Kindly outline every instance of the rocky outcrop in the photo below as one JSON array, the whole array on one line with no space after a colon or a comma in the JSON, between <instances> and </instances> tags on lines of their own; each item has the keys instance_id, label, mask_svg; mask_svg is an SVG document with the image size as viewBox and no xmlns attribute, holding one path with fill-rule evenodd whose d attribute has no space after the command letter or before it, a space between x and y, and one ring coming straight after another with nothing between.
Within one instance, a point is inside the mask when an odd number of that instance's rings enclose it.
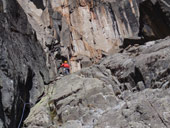
<instances>
[{"instance_id":1,"label":"rocky outcrop","mask_svg":"<svg viewBox=\"0 0 170 128\"><path fill-rule=\"evenodd\" d=\"M18 127L19 121L20 123L21 115L23 114L23 120L28 114L31 106L36 103L37 99L42 94L43 90L43 85L49 83L48 71L47 67L45 62L46 62L45 54L41 46L36 37L35 31L32 28L28 21L27 17L22 9L18 3L14 0L0 0L0 32L1 30L0 37L0 128L13 128ZM22 112L25 104L23 103L27 103L24 114Z\"/></svg>"},{"instance_id":2,"label":"rocky outcrop","mask_svg":"<svg viewBox=\"0 0 170 128\"><path fill-rule=\"evenodd\" d=\"M70 128L112 128L117 127L128 128L132 127L139 128L147 127L148 128L152 127L157 128L166 128L170 127L169 112L169 95L170 91L169 86L169 62L170 38L165 38L167 39L148 42L143 46L136 45L132 47L129 47L119 53L109 56L98 63L98 65L83 69L80 71L71 75L66 76L51 84L46 89L45 94L37 105L32 108L30 113L25 122L25 127L32 128L48 127L53 128L53 127Z\"/></svg>"},{"instance_id":3,"label":"rocky outcrop","mask_svg":"<svg viewBox=\"0 0 170 128\"><path fill-rule=\"evenodd\" d=\"M38 39L41 43L46 52L48 58L47 63L51 72L51 77L56 74L57 70L54 65L58 65L61 61L66 59L70 62L73 72L97 62L105 55L114 53L118 51L121 44L124 47L126 47L130 44L142 44L147 41L163 38L169 35L170 31L169 23L170 19L169 15L170 13L168 0L126 0L128 1L120 0L62 0L47 0L40 1L32 0L18 0L27 14L29 20L36 32Z\"/></svg>"}]
</instances>

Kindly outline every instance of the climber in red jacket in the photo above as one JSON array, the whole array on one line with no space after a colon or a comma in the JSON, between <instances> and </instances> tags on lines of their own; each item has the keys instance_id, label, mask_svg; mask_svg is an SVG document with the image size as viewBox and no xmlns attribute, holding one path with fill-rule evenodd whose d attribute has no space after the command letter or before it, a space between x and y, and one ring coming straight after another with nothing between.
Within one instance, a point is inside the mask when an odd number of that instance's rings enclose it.
<instances>
[{"instance_id":1,"label":"climber in red jacket","mask_svg":"<svg viewBox=\"0 0 170 128\"><path fill-rule=\"evenodd\" d=\"M59 67L63 67L63 72L66 76L67 75L70 73L70 65L66 62L68 61L64 61L64 63Z\"/></svg>"}]
</instances>

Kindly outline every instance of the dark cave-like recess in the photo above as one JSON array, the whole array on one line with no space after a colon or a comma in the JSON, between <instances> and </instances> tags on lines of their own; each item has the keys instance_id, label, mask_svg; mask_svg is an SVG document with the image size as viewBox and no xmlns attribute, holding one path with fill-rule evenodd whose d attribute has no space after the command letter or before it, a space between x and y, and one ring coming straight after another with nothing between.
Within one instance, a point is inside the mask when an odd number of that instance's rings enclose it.
<instances>
[{"instance_id":1,"label":"dark cave-like recess","mask_svg":"<svg viewBox=\"0 0 170 128\"><path fill-rule=\"evenodd\" d=\"M139 4L139 9L140 15L139 22L140 24L138 36L137 38L125 38L122 46L120 47L125 48L130 45L139 44L141 45L148 41L156 40L158 39L162 39L168 36L170 36L170 9L166 7L166 5L160 1L158 1L154 4L149 0L147 0Z\"/></svg>"},{"instance_id":2,"label":"dark cave-like recess","mask_svg":"<svg viewBox=\"0 0 170 128\"><path fill-rule=\"evenodd\" d=\"M15 104L17 104L15 109L18 110L15 113L15 118L17 119L10 119L13 120L13 123L10 124L10 127L15 126L15 127L19 127L19 124L21 128L23 126L23 122L26 118L28 115L30 111L30 108L31 104L29 102L30 96L29 92L32 88L33 82L33 78L35 75L31 68L28 68L27 78L25 82L23 80L22 81L20 76L19 75L17 84L18 89L17 98L16 97L17 103ZM25 107L24 109L24 105L25 103Z\"/></svg>"},{"instance_id":3,"label":"dark cave-like recess","mask_svg":"<svg viewBox=\"0 0 170 128\"><path fill-rule=\"evenodd\" d=\"M164 5L160 2L159 1L154 4L149 0L146 0L146 1L142 3L139 5L140 17L140 21L139 36L141 36L147 41L159 39L165 38L165 37L170 35L170 29L169 22L170 22L167 16L167 13L165 9L164 11Z\"/></svg>"},{"instance_id":4,"label":"dark cave-like recess","mask_svg":"<svg viewBox=\"0 0 170 128\"><path fill-rule=\"evenodd\" d=\"M43 0L29 0L31 1L35 4L38 9L40 9L44 10L45 8L43 2Z\"/></svg>"}]
</instances>

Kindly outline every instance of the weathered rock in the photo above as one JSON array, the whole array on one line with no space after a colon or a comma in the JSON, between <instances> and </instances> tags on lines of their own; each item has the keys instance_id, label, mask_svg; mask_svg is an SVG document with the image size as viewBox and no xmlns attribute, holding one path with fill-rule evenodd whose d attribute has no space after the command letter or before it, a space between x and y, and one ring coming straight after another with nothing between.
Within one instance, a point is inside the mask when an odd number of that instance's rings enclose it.
<instances>
[{"instance_id":1,"label":"weathered rock","mask_svg":"<svg viewBox=\"0 0 170 128\"><path fill-rule=\"evenodd\" d=\"M79 56L85 56L89 58L94 63L98 62L102 57L102 53L103 51L109 54L115 53L119 50L119 46L122 45L126 47L130 44L143 44L147 41L163 38L169 35L170 31L169 20L170 22L170 12L168 0L132 0L128 1L120 0L94 0L90 1L80 0L74 1L76 0L57 1L47 0L35 2L35 0L30 1L28 0L18 0L27 14L29 20L36 32L38 39L41 43L43 47L46 51L46 55L48 56L49 60L47 60L51 74L50 77L53 78L56 74L57 70L56 67L51 65L51 63L56 64L54 57L58 60L62 60L66 59L69 60L72 68L72 72L82 69L81 64L84 60L77 61ZM54 46L57 44L53 43L57 40L59 44L61 44L62 48L55 49ZM60 55L56 56L53 51L60 51Z\"/></svg>"},{"instance_id":2,"label":"weathered rock","mask_svg":"<svg viewBox=\"0 0 170 128\"><path fill-rule=\"evenodd\" d=\"M169 99L170 90L168 82L169 78L168 72L169 68L169 60L170 38L157 41L157 43L150 45L136 46L140 55L134 56L135 53L124 52L115 54L106 58L98 65L94 65L88 68L85 68L74 74L62 78L55 83L55 82L49 86L45 96L36 106L32 108L31 112L25 122L25 127L33 127L41 123L39 120L33 121L32 116L40 117L46 116L50 122L45 122L42 127L48 126L51 127L68 127L72 128L76 127L89 128L103 128L107 127L112 128L117 127L128 128L132 127L139 128L148 128L152 127L159 128L166 128L170 127L169 118L169 106L170 108ZM153 86L159 82L163 82L162 87ZM38 111L50 111L45 114L38 113ZM48 103L49 105L44 105L44 103ZM156 60L152 58L157 58ZM157 75L150 75L155 74Z\"/></svg>"},{"instance_id":3,"label":"weathered rock","mask_svg":"<svg viewBox=\"0 0 170 128\"><path fill-rule=\"evenodd\" d=\"M10 127L14 127L12 128L18 127L21 117L23 109L25 103L35 104L38 98L43 92L43 85L49 83L48 70L46 66L46 60L44 51L39 43L36 38L35 32L30 25L24 12L18 3L14 0L4 0L0 2L3 7L3 11L1 11L0 16L0 32L1 30L0 37L0 126L5 128ZM30 109L30 105L26 105L25 113L23 113L23 119L26 117Z\"/></svg>"},{"instance_id":4,"label":"weathered rock","mask_svg":"<svg viewBox=\"0 0 170 128\"><path fill-rule=\"evenodd\" d=\"M115 96L112 89L109 85L104 85L100 90L100 80L89 78L85 78L78 76L72 75L57 82L57 85L51 85L50 90L54 90L48 92L49 95L45 98L50 97L48 100L44 101L44 98L35 106L25 122L26 126L24 127L34 127L39 124L43 127L47 126L52 127L62 127L77 128L81 127L83 128L88 127L92 128L115 127L142 127L140 128L147 127L169 127L168 119L169 105L169 89L163 91L159 89L155 90L147 89L141 92L134 93L126 91L121 94L123 99L123 101ZM42 123L41 120L31 120L35 117L49 117L49 115L53 117L47 119L51 122ZM41 113L48 110L51 114L42 115ZM42 105L48 101L50 105L43 106ZM85 84L82 84L84 80ZM91 81L86 83L85 81ZM67 82L64 80L67 79ZM128 93L125 95L123 94Z\"/></svg>"},{"instance_id":5,"label":"weathered rock","mask_svg":"<svg viewBox=\"0 0 170 128\"><path fill-rule=\"evenodd\" d=\"M105 67L111 69L112 73L113 74L118 77L119 81L131 83L132 87L136 86L139 81L141 81L144 83L145 87L154 87L154 86L158 81L162 82L165 81L167 82L169 78L167 74L169 70L169 47L170 43L168 37L167 39L158 41L155 45L147 46L142 46L136 47L138 50L138 54L137 56L134 52L135 56L134 57L133 53L125 52L123 54L119 53L109 57L102 62L101 63L101 64L107 66Z\"/></svg>"},{"instance_id":6,"label":"weathered rock","mask_svg":"<svg viewBox=\"0 0 170 128\"><path fill-rule=\"evenodd\" d=\"M50 92L48 92L47 99L49 96L49 100L43 101L40 101L39 106L40 104L39 108L38 106L34 108L34 110L38 107L39 111L43 111L41 110L45 108L50 112L51 110L51 118L48 119L54 123L58 126L62 123L66 122L66 124L62 127L69 127L67 126L73 127L73 126L77 127L82 125L83 124L79 122L81 121L76 122L73 120L79 120L81 114L82 119L90 125L92 125L93 119L94 118L98 117L98 114L102 113L107 107L111 108L110 107L114 106L117 101L117 99L114 94L111 85L107 86L101 81L97 79L91 78L84 78L80 76L76 75L71 75L58 81L57 85L51 85L51 87L49 87ZM28 117L25 121L27 127L34 127L34 123L39 124L41 120L33 120L31 122L32 117ZM29 115L39 116L40 113L37 113L36 111L32 111ZM49 106L47 105L43 107L43 104L47 101L48 101ZM47 122L42 126L47 126L50 124ZM94 108L99 108L96 112L92 109ZM68 124L68 120L75 123ZM57 86L61 89L55 88L56 87L54 86ZM90 115L88 114L92 114L92 118ZM55 114L54 117L53 116L52 118L53 114ZM64 80L67 79L67 81ZM40 115L43 116L45 115Z\"/></svg>"},{"instance_id":7,"label":"weathered rock","mask_svg":"<svg viewBox=\"0 0 170 128\"><path fill-rule=\"evenodd\" d=\"M24 105L27 101L23 119L27 117L31 105L36 102L39 96L42 96L43 90L43 85L53 81L56 77L58 69L57 68L62 60L69 60L72 68L72 72L76 71L95 63L99 65L84 69L77 73L63 78L55 83L44 92L46 96L33 108L25 122L26 127L169 127L169 105L168 101L169 95L169 38L148 43L142 47L138 44L143 44L147 41L163 38L169 35L170 31L169 20L170 22L170 4L168 0L131 0L127 1L121 0L56 0L17 0L20 6L17 4L16 0L0 0L0 103L0 126L5 127L17 127L20 121L22 122L21 116ZM103 56L117 52L121 43L123 48L122 53L118 53L108 57L105 60L99 61ZM22 5L23 10L19 7ZM162 106L157 105L162 103Z\"/></svg>"}]
</instances>

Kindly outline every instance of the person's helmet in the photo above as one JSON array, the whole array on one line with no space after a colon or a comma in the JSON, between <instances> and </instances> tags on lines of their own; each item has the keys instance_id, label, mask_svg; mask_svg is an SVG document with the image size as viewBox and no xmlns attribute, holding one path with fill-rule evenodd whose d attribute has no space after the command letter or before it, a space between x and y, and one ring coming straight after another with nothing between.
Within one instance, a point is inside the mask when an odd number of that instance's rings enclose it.
<instances>
[{"instance_id":1,"label":"person's helmet","mask_svg":"<svg viewBox=\"0 0 170 128\"><path fill-rule=\"evenodd\" d=\"M64 63L67 63L67 61L64 61Z\"/></svg>"}]
</instances>

